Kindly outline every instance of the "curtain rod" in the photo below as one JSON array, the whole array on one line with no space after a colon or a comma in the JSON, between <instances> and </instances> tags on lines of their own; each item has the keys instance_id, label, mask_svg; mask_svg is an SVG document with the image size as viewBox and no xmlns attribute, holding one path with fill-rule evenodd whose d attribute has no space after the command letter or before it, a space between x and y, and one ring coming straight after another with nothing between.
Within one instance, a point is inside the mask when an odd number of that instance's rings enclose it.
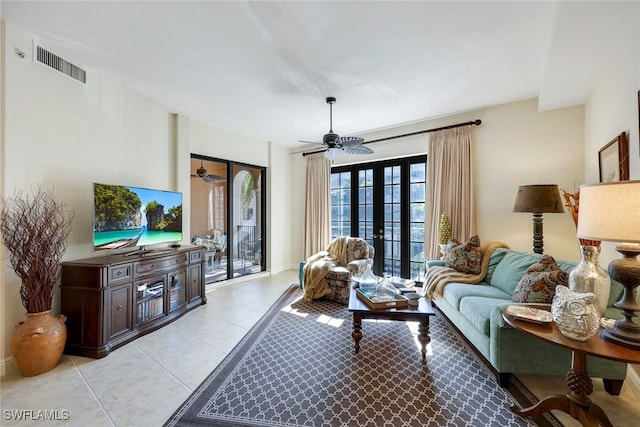
<instances>
[{"instance_id":1,"label":"curtain rod","mask_svg":"<svg viewBox=\"0 0 640 427\"><path fill-rule=\"evenodd\" d=\"M394 139L417 135L420 134L427 133L454 128L471 125L479 125L482 123L480 119L475 119L477 120L445 126L431 129L418 131L410 133L403 134L382 138L363 142L363 145L366 144L379 142ZM310 152L301 153L305 156L321 152L325 151L327 150L318 150Z\"/></svg>"}]
</instances>

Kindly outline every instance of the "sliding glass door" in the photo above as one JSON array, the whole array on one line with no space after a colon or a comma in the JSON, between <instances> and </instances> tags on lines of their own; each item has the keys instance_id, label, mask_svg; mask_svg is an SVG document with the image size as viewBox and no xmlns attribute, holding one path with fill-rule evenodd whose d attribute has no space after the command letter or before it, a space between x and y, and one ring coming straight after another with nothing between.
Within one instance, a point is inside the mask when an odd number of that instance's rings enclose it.
<instances>
[{"instance_id":1,"label":"sliding glass door","mask_svg":"<svg viewBox=\"0 0 640 427\"><path fill-rule=\"evenodd\" d=\"M192 241L205 246L205 283L211 283L264 271L265 267L264 241L265 231L265 203L263 195L265 168L222 160L199 155L192 155L191 164L191 227Z\"/></svg>"},{"instance_id":2,"label":"sliding glass door","mask_svg":"<svg viewBox=\"0 0 640 427\"><path fill-rule=\"evenodd\" d=\"M374 272L378 275L392 275L421 281L424 271L424 237L426 170L426 155L408 158L388 160L379 162L336 167L332 168L331 186L332 196L332 237L347 235L362 237L371 243L377 251L374 261Z\"/></svg>"}]
</instances>

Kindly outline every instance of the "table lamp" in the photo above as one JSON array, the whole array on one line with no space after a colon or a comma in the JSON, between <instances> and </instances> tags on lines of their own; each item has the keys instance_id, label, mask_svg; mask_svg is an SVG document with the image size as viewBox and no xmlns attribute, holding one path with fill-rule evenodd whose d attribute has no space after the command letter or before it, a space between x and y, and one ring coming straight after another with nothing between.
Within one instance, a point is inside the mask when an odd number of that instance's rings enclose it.
<instances>
[{"instance_id":1,"label":"table lamp","mask_svg":"<svg viewBox=\"0 0 640 427\"><path fill-rule=\"evenodd\" d=\"M608 270L610 277L623 285L624 291L621 299L613 305L620 309L624 318L615 322L613 328L603 330L600 335L605 340L635 349L640 349L640 325L632 320L640 310L640 304L636 301L635 290L640 284L640 261L636 258L640 253L640 219L640 181L621 181L581 186L577 234L578 238L607 241L621 242L615 249L624 256L609 263Z\"/></svg>"},{"instance_id":2,"label":"table lamp","mask_svg":"<svg viewBox=\"0 0 640 427\"><path fill-rule=\"evenodd\" d=\"M543 254L543 224L542 213L564 213L564 209L559 190L557 185L526 185L519 187L513 209L513 212L524 212L533 213L533 251L539 254Z\"/></svg>"}]
</instances>

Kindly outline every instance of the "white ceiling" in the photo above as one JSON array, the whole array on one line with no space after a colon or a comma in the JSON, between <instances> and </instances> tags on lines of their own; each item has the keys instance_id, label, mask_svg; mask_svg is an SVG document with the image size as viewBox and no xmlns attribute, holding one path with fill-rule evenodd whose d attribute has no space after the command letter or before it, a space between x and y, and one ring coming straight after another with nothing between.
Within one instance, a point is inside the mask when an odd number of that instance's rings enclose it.
<instances>
[{"instance_id":1,"label":"white ceiling","mask_svg":"<svg viewBox=\"0 0 640 427\"><path fill-rule=\"evenodd\" d=\"M638 6L637 2L524 1L317 1L226 1L144 1L138 2L116 1L1 1L1 17L31 33L45 47L80 67L102 72L110 78L166 106L170 111L263 140L294 147L299 139L318 141L329 128L329 110L324 97L335 96L333 131L344 136L538 96L540 110L584 104L620 41L637 34Z\"/></svg>"}]
</instances>

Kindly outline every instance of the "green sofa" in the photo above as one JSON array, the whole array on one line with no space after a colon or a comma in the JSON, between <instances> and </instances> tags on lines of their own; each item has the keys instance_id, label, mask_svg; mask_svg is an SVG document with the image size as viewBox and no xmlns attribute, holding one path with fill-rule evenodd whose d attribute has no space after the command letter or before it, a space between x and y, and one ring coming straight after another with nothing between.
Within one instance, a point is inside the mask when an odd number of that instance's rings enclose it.
<instances>
[{"instance_id":1,"label":"green sofa","mask_svg":"<svg viewBox=\"0 0 640 427\"><path fill-rule=\"evenodd\" d=\"M493 369L502 388L508 386L510 375L519 373L551 375L565 375L571 366L571 352L558 346L526 334L513 328L505 322L502 316L502 309L511 304L512 293L529 266L535 263L541 258L539 254L520 252L504 248L497 248L491 252L486 277L478 284L448 283L442 289L442 295L434 297L433 303L477 351ZM594 378L602 378L606 391L613 395L618 395L626 376L627 364L594 357L588 356L587 365L590 376ZM619 283L612 281L607 311L604 316L620 318L619 310L611 306L619 299L623 289ZM563 270L568 272L574 267L575 263L556 260L558 264ZM429 260L426 267L444 266L444 260Z\"/></svg>"}]
</instances>

